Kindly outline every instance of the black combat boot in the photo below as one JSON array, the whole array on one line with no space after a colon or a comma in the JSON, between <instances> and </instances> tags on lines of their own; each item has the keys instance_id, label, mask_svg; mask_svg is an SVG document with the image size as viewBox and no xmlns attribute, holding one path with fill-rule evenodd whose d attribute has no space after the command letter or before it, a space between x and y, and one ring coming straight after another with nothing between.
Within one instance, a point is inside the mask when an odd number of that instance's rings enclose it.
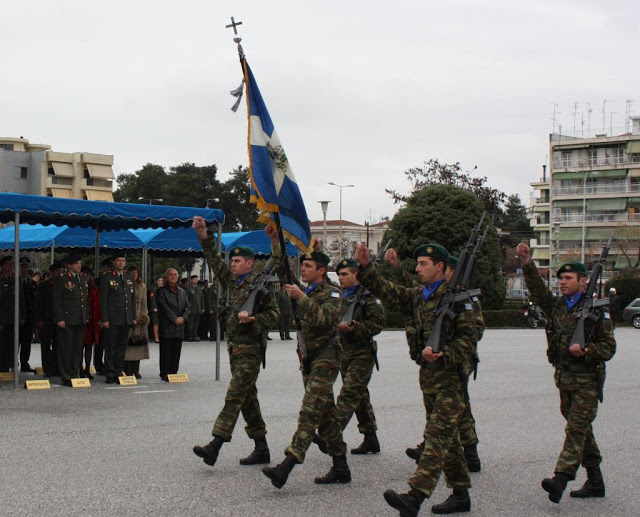
<instances>
[{"instance_id":1,"label":"black combat boot","mask_svg":"<svg viewBox=\"0 0 640 517\"><path fill-rule=\"evenodd\" d=\"M323 477L315 478L314 482L317 484L347 483L351 481L351 474L347 463L346 456L333 456L333 466L327 474Z\"/></svg>"},{"instance_id":2,"label":"black combat boot","mask_svg":"<svg viewBox=\"0 0 640 517\"><path fill-rule=\"evenodd\" d=\"M555 503L559 503L568 482L569 478L566 474L560 473L556 473L553 478L544 478L541 484L543 489L549 493L549 500Z\"/></svg>"},{"instance_id":3,"label":"black combat boot","mask_svg":"<svg viewBox=\"0 0 640 517\"><path fill-rule=\"evenodd\" d=\"M270 454L267 443L266 439L267 438L264 437L255 439L255 446L254 450L248 457L240 459L239 463L243 465L267 464L270 463Z\"/></svg>"},{"instance_id":4,"label":"black combat boot","mask_svg":"<svg viewBox=\"0 0 640 517\"><path fill-rule=\"evenodd\" d=\"M358 455L364 455L368 453L380 453L380 445L375 431L372 431L364 433L364 439L362 443L359 447L351 449L351 454Z\"/></svg>"},{"instance_id":5,"label":"black combat boot","mask_svg":"<svg viewBox=\"0 0 640 517\"><path fill-rule=\"evenodd\" d=\"M477 445L472 445L464 447L464 455L468 468L469 472L481 472L481 462L477 450Z\"/></svg>"},{"instance_id":6,"label":"black combat boot","mask_svg":"<svg viewBox=\"0 0 640 517\"><path fill-rule=\"evenodd\" d=\"M312 442L316 444L319 448L322 453L327 454L328 450L328 448L326 442L316 433L315 432Z\"/></svg>"},{"instance_id":7,"label":"black combat boot","mask_svg":"<svg viewBox=\"0 0 640 517\"><path fill-rule=\"evenodd\" d=\"M283 462L275 467L266 467L262 469L263 474L268 477L276 488L282 488L286 482L291 471L297 463L297 462L293 455L287 453Z\"/></svg>"},{"instance_id":8,"label":"black combat boot","mask_svg":"<svg viewBox=\"0 0 640 517\"><path fill-rule=\"evenodd\" d=\"M218 457L218 453L224 442L224 441L221 437L215 436L213 440L209 444L202 446L197 445L193 447L193 451L198 457L202 458L206 464L210 466L214 466Z\"/></svg>"},{"instance_id":9,"label":"black combat boot","mask_svg":"<svg viewBox=\"0 0 640 517\"><path fill-rule=\"evenodd\" d=\"M414 460L418 463L421 456L424 450L425 444L424 440L414 448L408 448L405 450L405 454L410 458Z\"/></svg>"},{"instance_id":10,"label":"black combat boot","mask_svg":"<svg viewBox=\"0 0 640 517\"><path fill-rule=\"evenodd\" d=\"M605 497L605 487L603 477L599 466L587 468L587 480L579 490L570 492L570 496L576 498Z\"/></svg>"},{"instance_id":11,"label":"black combat boot","mask_svg":"<svg viewBox=\"0 0 640 517\"><path fill-rule=\"evenodd\" d=\"M431 511L436 514L449 514L454 513L469 512L470 510L471 503L468 490L454 490L452 495L451 495L442 503L432 506Z\"/></svg>"},{"instance_id":12,"label":"black combat boot","mask_svg":"<svg viewBox=\"0 0 640 517\"><path fill-rule=\"evenodd\" d=\"M424 493L412 488L407 494L399 494L392 490L386 490L383 495L387 503L394 508L400 511L400 517L415 517L418 515L422 502L425 498Z\"/></svg>"}]
</instances>

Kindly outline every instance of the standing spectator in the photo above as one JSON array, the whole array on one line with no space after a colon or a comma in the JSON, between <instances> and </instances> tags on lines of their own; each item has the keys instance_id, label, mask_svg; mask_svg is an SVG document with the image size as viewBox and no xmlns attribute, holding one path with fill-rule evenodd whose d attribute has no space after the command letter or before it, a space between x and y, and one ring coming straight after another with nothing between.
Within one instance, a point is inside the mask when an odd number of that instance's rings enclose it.
<instances>
[{"instance_id":1,"label":"standing spectator","mask_svg":"<svg viewBox=\"0 0 640 517\"><path fill-rule=\"evenodd\" d=\"M615 288L613 287L609 289L609 302L610 318L614 329L615 329L617 317L619 313L620 309L620 299Z\"/></svg>"},{"instance_id":2,"label":"standing spectator","mask_svg":"<svg viewBox=\"0 0 640 517\"><path fill-rule=\"evenodd\" d=\"M131 331L131 336L142 336L146 344L139 344L136 346L131 346L131 338L128 344L125 357L125 373L130 376L134 375L137 379L141 378L140 371L140 360L149 359L148 332L148 326L150 319L148 315L147 302L147 290L141 278L139 269L135 266L131 266L127 269L132 275L134 280L134 284L136 311L136 324Z\"/></svg>"},{"instance_id":3,"label":"standing spectator","mask_svg":"<svg viewBox=\"0 0 640 517\"><path fill-rule=\"evenodd\" d=\"M203 280L200 284L202 288L203 300L203 307L204 309L201 315L199 326L198 335L201 340L209 340L209 330L210 326L209 319L209 312L207 309L207 296L209 289L209 284L208 280Z\"/></svg>"},{"instance_id":4,"label":"standing spectator","mask_svg":"<svg viewBox=\"0 0 640 517\"><path fill-rule=\"evenodd\" d=\"M102 326L107 330L104 337L105 360L104 369L107 384L112 384L116 382L116 377L122 376L124 372L124 363L130 327L136 324L134 283L132 275L125 270L126 264L126 258L123 254L113 255L113 269L101 277L100 304Z\"/></svg>"},{"instance_id":5,"label":"standing spectator","mask_svg":"<svg viewBox=\"0 0 640 517\"><path fill-rule=\"evenodd\" d=\"M220 311L217 309L222 306L223 302L222 298L218 301L218 292L219 285L217 280L215 277L205 293L205 310L208 315L208 320L210 336L210 340L216 340L218 323L220 326L220 339L223 340L223 324L220 318Z\"/></svg>"},{"instance_id":6,"label":"standing spectator","mask_svg":"<svg viewBox=\"0 0 640 517\"><path fill-rule=\"evenodd\" d=\"M202 288L198 283L198 279L197 275L192 275L190 278L190 282L185 288L188 298L190 311L187 329L187 341L200 341L198 334L200 319L205 310L204 303L204 298Z\"/></svg>"},{"instance_id":7,"label":"standing spectator","mask_svg":"<svg viewBox=\"0 0 640 517\"><path fill-rule=\"evenodd\" d=\"M94 378L90 373L90 369L93 347L100 342L100 317L99 294L96 284L89 270L83 267L82 272L87 276L88 292L88 323L85 329L83 344L84 346L84 360L85 368L80 372L81 377L85 377L91 380Z\"/></svg>"},{"instance_id":8,"label":"standing spectator","mask_svg":"<svg viewBox=\"0 0 640 517\"><path fill-rule=\"evenodd\" d=\"M0 371L4 372L8 372L13 368L14 356L14 263L12 255L7 255L0 260ZM24 319L24 315L26 310L23 291L20 285L19 298L19 318L21 323Z\"/></svg>"},{"instance_id":9,"label":"standing spectator","mask_svg":"<svg viewBox=\"0 0 640 517\"><path fill-rule=\"evenodd\" d=\"M41 361L45 377L57 376L59 374L57 354L57 338L56 323L53 312L53 290L55 282L60 275L62 268L60 262L55 262L49 267L50 275L39 284L36 296L36 320L40 333Z\"/></svg>"},{"instance_id":10,"label":"standing spectator","mask_svg":"<svg viewBox=\"0 0 640 517\"><path fill-rule=\"evenodd\" d=\"M97 375L104 375L104 344L107 331L104 327L100 326L100 332L99 341L95 343L94 350L94 356L93 360ZM112 268L112 257L107 257L101 263L103 275L111 272ZM101 277L99 277L94 280L99 291L101 290Z\"/></svg>"},{"instance_id":11,"label":"standing spectator","mask_svg":"<svg viewBox=\"0 0 640 517\"><path fill-rule=\"evenodd\" d=\"M153 283L148 292L148 309L155 343L159 343L159 329L158 310L156 300L156 295L157 289L164 285L164 278L159 276L154 285Z\"/></svg>"},{"instance_id":12,"label":"standing spectator","mask_svg":"<svg viewBox=\"0 0 640 517\"><path fill-rule=\"evenodd\" d=\"M277 301L279 306L280 312L279 328L281 340L292 340L290 333L290 329L292 312L290 299L285 290L283 285L277 293Z\"/></svg>"},{"instance_id":13,"label":"standing spectator","mask_svg":"<svg viewBox=\"0 0 640 517\"><path fill-rule=\"evenodd\" d=\"M165 272L165 284L156 290L156 301L158 308L160 347L160 376L164 381L168 381L167 374L174 374L178 373L182 343L185 331L185 326L189 313L189 306L187 294L178 284L178 271L171 268Z\"/></svg>"},{"instance_id":14,"label":"standing spectator","mask_svg":"<svg viewBox=\"0 0 640 517\"><path fill-rule=\"evenodd\" d=\"M53 287L53 312L57 327L58 360L61 380L63 385L71 386L71 379L78 377L82 362L82 356L85 327L88 321L88 290L87 277L81 272L82 262L80 254L71 254L65 260L66 272L58 277Z\"/></svg>"},{"instance_id":15,"label":"standing spectator","mask_svg":"<svg viewBox=\"0 0 640 517\"><path fill-rule=\"evenodd\" d=\"M29 267L31 260L27 257L21 257L19 260L19 268L20 282L25 301L25 315L24 320L20 325L19 333L20 355L20 371L24 373L34 373L35 371L29 364L35 319L35 297L37 288L37 284L32 280L29 274Z\"/></svg>"}]
</instances>

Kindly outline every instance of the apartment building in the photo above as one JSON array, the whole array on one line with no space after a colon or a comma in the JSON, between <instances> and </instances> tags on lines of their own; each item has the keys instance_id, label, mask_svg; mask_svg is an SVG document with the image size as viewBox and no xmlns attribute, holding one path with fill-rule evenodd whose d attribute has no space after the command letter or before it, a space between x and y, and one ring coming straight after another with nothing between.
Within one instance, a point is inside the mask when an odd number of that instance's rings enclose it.
<instances>
[{"instance_id":1,"label":"apartment building","mask_svg":"<svg viewBox=\"0 0 640 517\"><path fill-rule=\"evenodd\" d=\"M536 193L531 200L531 224L536 235L532 242L533 259L539 267L549 267L554 271L562 263L568 260L583 260L588 263L600 253L602 246L613 232L614 243L605 266L605 278L612 276L615 271L628 269L637 256L640 237L640 117L631 117L631 131L618 135L599 134L589 138L578 138L556 134L550 135L550 171L543 170L542 178L530 184Z\"/></svg>"},{"instance_id":2,"label":"apartment building","mask_svg":"<svg viewBox=\"0 0 640 517\"><path fill-rule=\"evenodd\" d=\"M63 198L109 201L113 201L113 182L115 178L112 168L114 161L114 156L81 152L67 153L53 151L49 145L31 143L23 137L15 138L0 137L0 192L11 192Z\"/></svg>"}]
</instances>

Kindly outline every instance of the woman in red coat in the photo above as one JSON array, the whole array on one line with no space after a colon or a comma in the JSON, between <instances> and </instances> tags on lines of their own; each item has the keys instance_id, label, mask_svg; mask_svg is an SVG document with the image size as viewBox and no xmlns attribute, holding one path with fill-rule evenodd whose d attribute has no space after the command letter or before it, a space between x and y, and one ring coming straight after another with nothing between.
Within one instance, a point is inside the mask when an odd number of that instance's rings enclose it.
<instances>
[{"instance_id":1,"label":"woman in red coat","mask_svg":"<svg viewBox=\"0 0 640 517\"><path fill-rule=\"evenodd\" d=\"M88 277L88 324L85 328L84 343L84 351L85 367L83 371L81 369L81 376L85 377L89 379L94 379L90 372L90 368L93 345L99 343L100 333L100 328L99 323L100 317L99 298L99 292L92 276L88 269L83 269L83 271Z\"/></svg>"}]
</instances>

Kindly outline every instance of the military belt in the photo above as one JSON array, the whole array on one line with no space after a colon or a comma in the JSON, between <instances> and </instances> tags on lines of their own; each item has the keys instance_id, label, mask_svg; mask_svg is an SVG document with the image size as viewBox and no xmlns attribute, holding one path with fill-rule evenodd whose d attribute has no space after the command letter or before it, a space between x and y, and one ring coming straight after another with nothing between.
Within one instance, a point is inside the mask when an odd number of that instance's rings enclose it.
<instances>
[{"instance_id":1,"label":"military belt","mask_svg":"<svg viewBox=\"0 0 640 517\"><path fill-rule=\"evenodd\" d=\"M441 371L445 369L445 365L443 360L439 360L434 362L429 362L425 361L427 369L433 371Z\"/></svg>"},{"instance_id":2,"label":"military belt","mask_svg":"<svg viewBox=\"0 0 640 517\"><path fill-rule=\"evenodd\" d=\"M591 365L583 364L572 364L564 366L564 370L569 372L576 373L596 373L596 367Z\"/></svg>"}]
</instances>

